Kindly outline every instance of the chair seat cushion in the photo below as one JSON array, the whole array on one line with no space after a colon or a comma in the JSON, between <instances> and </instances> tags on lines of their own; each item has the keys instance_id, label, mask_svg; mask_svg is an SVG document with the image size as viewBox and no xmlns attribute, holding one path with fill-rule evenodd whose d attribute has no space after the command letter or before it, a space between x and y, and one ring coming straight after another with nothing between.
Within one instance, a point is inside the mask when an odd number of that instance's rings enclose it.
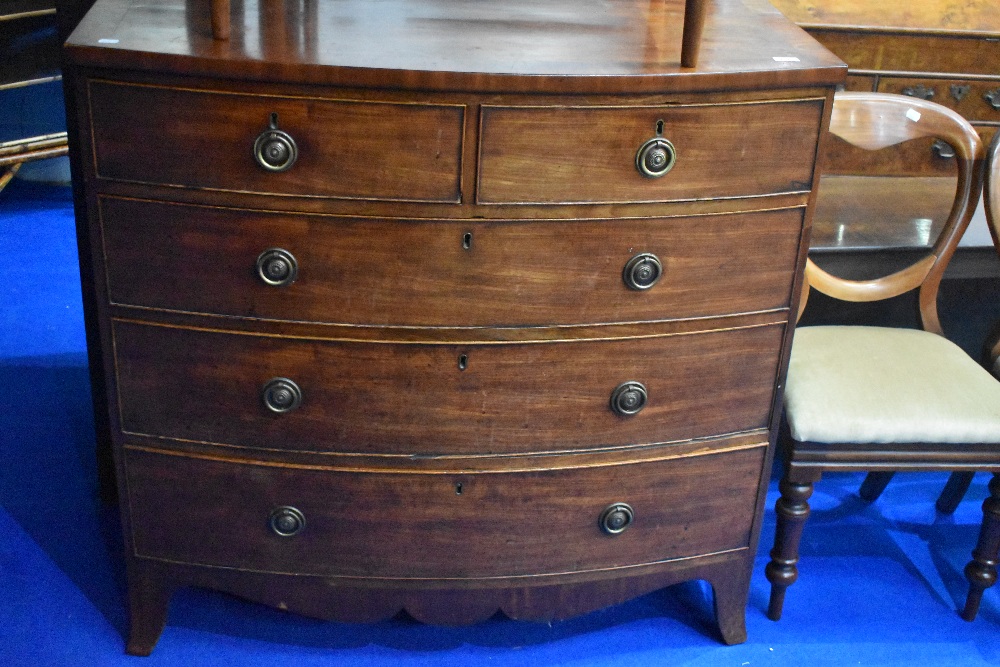
<instances>
[{"instance_id":1,"label":"chair seat cushion","mask_svg":"<svg viewBox=\"0 0 1000 667\"><path fill-rule=\"evenodd\" d=\"M940 336L920 330L854 326L817 326L797 328L792 349L785 394L785 411L793 439L823 443L1000 443L1000 382L953 343Z\"/></svg>"}]
</instances>

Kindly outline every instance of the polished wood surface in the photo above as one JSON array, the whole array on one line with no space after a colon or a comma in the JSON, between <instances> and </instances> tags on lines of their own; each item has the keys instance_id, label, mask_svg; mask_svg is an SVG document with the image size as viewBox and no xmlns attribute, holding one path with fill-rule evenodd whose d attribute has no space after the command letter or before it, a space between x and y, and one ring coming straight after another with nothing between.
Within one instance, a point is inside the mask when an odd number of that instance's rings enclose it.
<instances>
[{"instance_id":1,"label":"polished wood surface","mask_svg":"<svg viewBox=\"0 0 1000 667\"><path fill-rule=\"evenodd\" d=\"M375 14L367 1L233 3L229 40L213 40L206 4L173 0L99 0L67 44L81 231L103 369L126 545L131 613L129 653L148 655L163 628L172 591L198 585L325 618L372 621L401 611L431 622L474 622L502 611L513 618L552 619L593 610L696 576L715 588L718 633L727 644L746 639L744 614L815 191L817 145L845 67L762 0L707 2L697 66L681 66L682 0L574 0L494 6L475 1L394 0ZM294 139L297 160L284 171L267 170L254 146L261 133L282 131ZM258 259L277 249L294 256L297 273L286 285L265 284ZM279 415L265 404L264 387L279 376L301 388L301 404ZM298 503L308 525L300 535L284 538L267 526L271 511ZM636 522L617 537L602 531L599 514L614 502L632 505ZM669 141L677 160L667 174L653 172ZM661 279L651 286L634 282L657 271Z\"/></svg>"},{"instance_id":2,"label":"polished wood surface","mask_svg":"<svg viewBox=\"0 0 1000 667\"><path fill-rule=\"evenodd\" d=\"M404 89L568 93L658 93L732 88L733 75L784 86L833 85L843 80L843 62L815 44L764 0L716 0L706 3L705 27L697 67L684 69L680 62L683 3L679 0L647 1L637 0L563 0L498 4L436 0L395 0L373 13L365 0L306 3L304 14L300 3L244 1L230 41L212 40L209 13L201 2L104 0L83 20L68 42L78 65L122 67L155 72L172 71L240 79ZM287 33L267 26L302 26ZM546 77L563 77L555 90Z\"/></svg>"},{"instance_id":3,"label":"polished wood surface","mask_svg":"<svg viewBox=\"0 0 1000 667\"><path fill-rule=\"evenodd\" d=\"M874 176L833 174L821 177L813 221L813 232L809 247L815 256L827 251L849 250L930 248L938 238L950 213L958 177Z\"/></svg>"},{"instance_id":4,"label":"polished wood surface","mask_svg":"<svg viewBox=\"0 0 1000 667\"><path fill-rule=\"evenodd\" d=\"M776 325L692 334L560 343L433 345L322 341L290 341L260 336L239 336L120 322L114 328L121 393L121 426L130 433L254 448L415 455L523 454L669 442L768 427L774 387L757 379L774 377L784 327ZM289 377L302 389L302 405L292 412L275 416L262 405L261 388L273 377ZM614 388L627 381L641 381L649 393L645 407L638 414L624 418L607 409Z\"/></svg>"},{"instance_id":5,"label":"polished wood surface","mask_svg":"<svg viewBox=\"0 0 1000 667\"><path fill-rule=\"evenodd\" d=\"M811 169L820 127L823 98L775 103L684 105L623 109L483 107L477 199L484 204L527 202L549 203L665 201L681 199L711 199L811 190ZM659 132L668 137L677 152L676 164L666 178L647 179L634 168L636 150ZM710 136L704 133L705 126L714 128Z\"/></svg>"},{"instance_id":6,"label":"polished wood surface","mask_svg":"<svg viewBox=\"0 0 1000 667\"><path fill-rule=\"evenodd\" d=\"M837 0L833 2L815 2L805 3L798 0L773 0L772 4L798 24L809 27L865 28L889 31L937 32L978 34L983 33L992 34L1000 32L1000 17L992 0L946 0L914 3L907 0L885 0L876 4L865 0Z\"/></svg>"},{"instance_id":7,"label":"polished wood surface","mask_svg":"<svg viewBox=\"0 0 1000 667\"><path fill-rule=\"evenodd\" d=\"M787 305L793 278L784 267L796 260L803 209L655 219L425 220L268 213L107 197L101 200L102 232L109 265L107 278L110 302L126 306L222 315L243 318L359 325L453 327L570 325L582 322L623 323L777 310ZM298 261L298 279L288 286L267 285L254 270L257 257L269 248L283 248ZM633 256L654 253L664 267L662 279L649 290L628 289L622 276Z\"/></svg>"},{"instance_id":8,"label":"polished wood surface","mask_svg":"<svg viewBox=\"0 0 1000 667\"><path fill-rule=\"evenodd\" d=\"M613 466L489 474L358 474L354 472L204 460L136 449L125 452L134 510L151 519L135 526L134 547L138 556L177 562L271 572L295 572L332 578L427 579L462 579L464 588L500 577L550 578L569 571L585 576L599 570L647 565L693 556L748 548L760 468L766 447L762 446L742 451ZM599 519L606 507L627 497L637 522L617 536L601 530ZM277 506L294 506L306 517L301 533L286 537L275 535L268 527L268 515ZM699 480L719 478L719 484L707 487ZM723 522L730 528L722 533L712 523ZM195 476L201 481L196 486L184 483Z\"/></svg>"}]
</instances>

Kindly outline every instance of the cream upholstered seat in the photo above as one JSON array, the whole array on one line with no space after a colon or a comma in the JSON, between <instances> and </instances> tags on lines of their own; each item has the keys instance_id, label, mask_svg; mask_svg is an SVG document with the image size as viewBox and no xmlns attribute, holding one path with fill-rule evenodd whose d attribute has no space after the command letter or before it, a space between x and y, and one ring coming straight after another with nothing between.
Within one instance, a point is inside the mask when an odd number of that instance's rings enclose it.
<instances>
[{"instance_id":1,"label":"cream upholstered seat","mask_svg":"<svg viewBox=\"0 0 1000 667\"><path fill-rule=\"evenodd\" d=\"M954 147L959 176L951 212L931 250L903 269L877 279L859 281L836 277L807 259L799 308L801 315L811 288L844 301L875 302L917 291L922 329L845 326L802 327L796 330L789 363L785 395L785 467L780 485L775 542L765 573L772 586L768 617L781 618L786 590L798 577L798 549L813 487L825 470L876 471L874 479L885 482L893 470L918 470L981 471L993 472L979 540L965 574L971 584L962 617L971 621L978 612L983 591L996 583L1000 528L1000 382L943 335L936 308L939 283L978 202L982 184L983 147L975 130L955 112L936 104L908 97L871 93L837 93L829 132L861 148L875 150L919 138L939 138Z\"/></svg>"},{"instance_id":2,"label":"cream upholstered seat","mask_svg":"<svg viewBox=\"0 0 1000 667\"><path fill-rule=\"evenodd\" d=\"M793 440L820 443L1000 443L1000 382L956 345L940 335L921 330L855 326L816 326L800 328L796 333L786 382L785 404L789 429Z\"/></svg>"}]
</instances>

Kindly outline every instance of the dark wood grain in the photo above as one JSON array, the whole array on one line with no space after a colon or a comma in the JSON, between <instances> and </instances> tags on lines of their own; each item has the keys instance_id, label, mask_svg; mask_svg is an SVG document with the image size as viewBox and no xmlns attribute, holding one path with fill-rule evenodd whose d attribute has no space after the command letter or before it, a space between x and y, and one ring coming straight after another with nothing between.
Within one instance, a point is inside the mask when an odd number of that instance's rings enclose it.
<instances>
[{"instance_id":1,"label":"dark wood grain","mask_svg":"<svg viewBox=\"0 0 1000 667\"><path fill-rule=\"evenodd\" d=\"M375 219L277 214L106 198L100 204L110 301L119 304L252 318L395 326L521 326L642 321L724 315L787 308L802 221L802 209L728 215L663 219L518 221ZM298 260L299 277L292 285L269 286L255 273L256 258L268 248L283 248ZM643 292L626 287L622 268L639 253L654 253L665 267L660 282Z\"/></svg>"},{"instance_id":2,"label":"dark wood grain","mask_svg":"<svg viewBox=\"0 0 1000 667\"><path fill-rule=\"evenodd\" d=\"M678 199L706 199L809 190L822 110L822 99L794 102L723 105L680 105L656 108L551 108L483 107L478 202L486 204L524 202L563 203L583 202L666 201ZM662 122L662 136L674 145L677 155L675 166L664 177L646 178L635 168L636 154L645 141L655 138ZM705 126L713 127L711 134L704 133Z\"/></svg>"},{"instance_id":3,"label":"dark wood grain","mask_svg":"<svg viewBox=\"0 0 1000 667\"><path fill-rule=\"evenodd\" d=\"M523 473L444 475L372 474L247 465L128 450L127 465L133 511L149 518L132 532L136 555L189 563L333 577L461 579L537 577L638 565L747 547L764 447L744 451L628 465ZM300 533L286 538L272 533L267 522L272 509L292 505L303 513L306 524ZM602 511L615 502L628 503L634 510L635 522L619 535L607 535L598 524ZM709 489L702 482L709 478L721 480ZM729 527L723 534L715 528L716 521Z\"/></svg>"},{"instance_id":4,"label":"dark wood grain","mask_svg":"<svg viewBox=\"0 0 1000 667\"><path fill-rule=\"evenodd\" d=\"M368 199L457 202L460 198L460 159L465 108L461 105L395 104L304 97L294 98L249 96L227 91L191 91L93 81L89 87L90 119L94 129L94 157L98 178L226 190ZM288 171L273 174L260 166L253 157L254 140L268 128L273 114L277 114L277 127L290 135L298 146L298 158ZM156 159L135 160L136 145L149 145Z\"/></svg>"},{"instance_id":5,"label":"dark wood grain","mask_svg":"<svg viewBox=\"0 0 1000 667\"><path fill-rule=\"evenodd\" d=\"M497 454L572 450L637 443L666 442L767 427L783 326L769 326L674 336L562 343L433 345L309 341L197 331L119 322L114 326L122 426L128 432L192 440L291 450L387 453L428 456L443 454ZM290 377L303 392L302 406L287 414L273 415L262 405L261 387L273 377ZM612 390L625 381L643 382L650 395L645 409L631 417L620 417L609 409ZM466 370L459 368L461 355L466 357Z\"/></svg>"}]
</instances>

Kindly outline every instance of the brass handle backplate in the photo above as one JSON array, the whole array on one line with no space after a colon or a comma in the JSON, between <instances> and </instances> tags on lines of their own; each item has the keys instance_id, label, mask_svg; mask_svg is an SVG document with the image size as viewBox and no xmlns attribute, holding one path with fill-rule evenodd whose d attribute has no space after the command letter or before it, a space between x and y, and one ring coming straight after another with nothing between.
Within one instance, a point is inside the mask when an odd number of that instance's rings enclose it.
<instances>
[{"instance_id":1,"label":"brass handle backplate","mask_svg":"<svg viewBox=\"0 0 1000 667\"><path fill-rule=\"evenodd\" d=\"M984 94L984 98L989 104L992 108L996 110L1000 110L1000 88L998 88L987 92Z\"/></svg>"},{"instance_id":2,"label":"brass handle backplate","mask_svg":"<svg viewBox=\"0 0 1000 667\"><path fill-rule=\"evenodd\" d=\"M268 522L270 529L277 535L283 537L291 537L301 532L305 526L305 518L302 512L295 507L287 506L283 506L275 509L271 512Z\"/></svg>"},{"instance_id":3,"label":"brass handle backplate","mask_svg":"<svg viewBox=\"0 0 1000 667\"><path fill-rule=\"evenodd\" d=\"M900 92L904 95L926 100L931 100L936 96L936 91L932 88L927 87L922 84L917 84L917 85L906 87Z\"/></svg>"},{"instance_id":4,"label":"brass handle backplate","mask_svg":"<svg viewBox=\"0 0 1000 667\"><path fill-rule=\"evenodd\" d=\"M641 382L629 381L621 384L611 393L610 406L613 412L620 416L631 416L640 412L646 404L648 397L648 393L645 386Z\"/></svg>"},{"instance_id":5,"label":"brass handle backplate","mask_svg":"<svg viewBox=\"0 0 1000 667\"><path fill-rule=\"evenodd\" d=\"M658 178L664 176L674 167L677 157L676 149L670 141L662 137L656 137L645 142L637 151L635 161L638 172L648 178Z\"/></svg>"},{"instance_id":6,"label":"brass handle backplate","mask_svg":"<svg viewBox=\"0 0 1000 667\"><path fill-rule=\"evenodd\" d=\"M259 255L256 261L256 267L257 275L265 284L278 287L290 285L297 279L298 271L297 261L291 253L281 248L269 248Z\"/></svg>"},{"instance_id":7,"label":"brass handle backplate","mask_svg":"<svg viewBox=\"0 0 1000 667\"><path fill-rule=\"evenodd\" d=\"M293 381L287 378L276 377L270 380L264 385L261 391L263 401L266 408L275 413L280 414L290 412L298 408L302 400L302 392L298 385Z\"/></svg>"},{"instance_id":8,"label":"brass handle backplate","mask_svg":"<svg viewBox=\"0 0 1000 667\"><path fill-rule=\"evenodd\" d=\"M627 287L634 290L647 290L653 287L661 278L663 271L662 263L657 256L651 253L641 253L631 258L626 264L623 270L623 280Z\"/></svg>"},{"instance_id":9,"label":"brass handle backplate","mask_svg":"<svg viewBox=\"0 0 1000 667\"><path fill-rule=\"evenodd\" d=\"M262 132L255 141L253 148L253 155L258 164L266 170L274 172L282 172L292 167L298 157L298 148L294 139L286 132L277 128L277 114L271 114L269 128Z\"/></svg>"},{"instance_id":10,"label":"brass handle backplate","mask_svg":"<svg viewBox=\"0 0 1000 667\"><path fill-rule=\"evenodd\" d=\"M634 511L631 506L625 503L614 503L606 508L601 514L599 520L599 525L602 531L609 535L618 535L625 531L634 521L635 516Z\"/></svg>"}]
</instances>

